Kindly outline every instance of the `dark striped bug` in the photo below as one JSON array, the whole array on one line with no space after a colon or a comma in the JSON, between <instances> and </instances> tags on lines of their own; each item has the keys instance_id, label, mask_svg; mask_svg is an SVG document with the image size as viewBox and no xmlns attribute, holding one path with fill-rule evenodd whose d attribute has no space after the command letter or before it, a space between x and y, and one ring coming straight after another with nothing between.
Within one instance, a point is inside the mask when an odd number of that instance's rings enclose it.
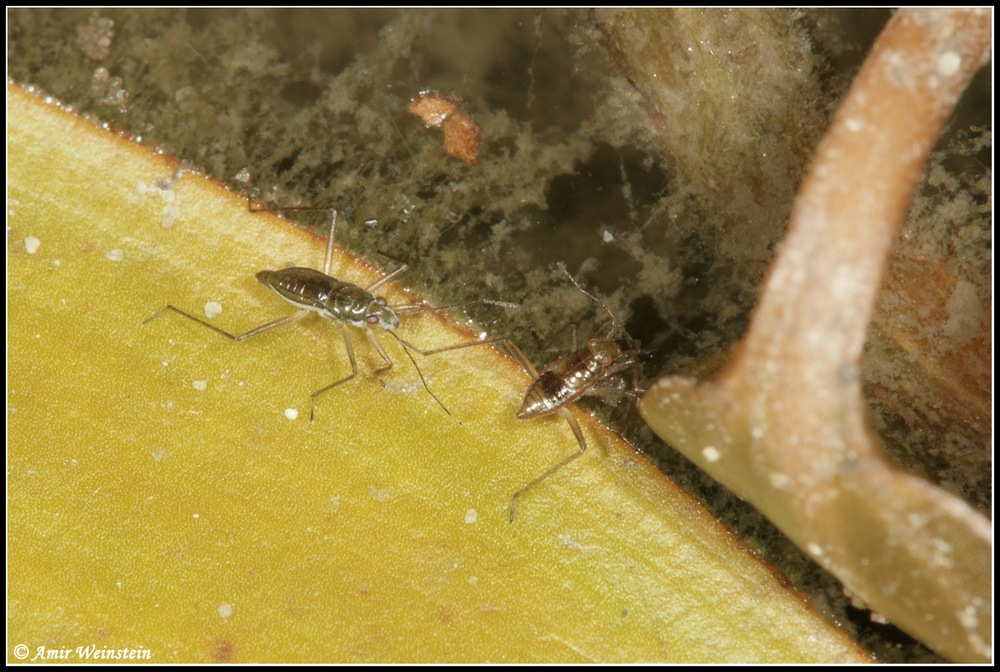
<instances>
[{"instance_id":1,"label":"dark striped bug","mask_svg":"<svg viewBox=\"0 0 1000 672\"><path fill-rule=\"evenodd\" d=\"M146 324L169 310L180 314L234 341L242 341L287 324L295 322L313 313L337 323L341 327L345 348L352 370L351 374L311 394L310 421L314 418L316 397L354 378L358 372L350 327L361 329L385 363L375 374L380 374L392 368L393 363L378 339L377 331L389 334L399 342L416 369L425 389L450 416L449 411L428 386L410 351L426 354L397 335L395 331L399 324L399 315L442 310L422 304L408 304L390 307L383 298L371 293L407 269L406 263L364 288L330 276L337 217L337 212L333 209L323 272L302 266L273 271L260 271L255 276L260 282L299 309L292 314L264 324L238 335L232 334L172 305L167 305L141 323Z\"/></svg>"}]
</instances>

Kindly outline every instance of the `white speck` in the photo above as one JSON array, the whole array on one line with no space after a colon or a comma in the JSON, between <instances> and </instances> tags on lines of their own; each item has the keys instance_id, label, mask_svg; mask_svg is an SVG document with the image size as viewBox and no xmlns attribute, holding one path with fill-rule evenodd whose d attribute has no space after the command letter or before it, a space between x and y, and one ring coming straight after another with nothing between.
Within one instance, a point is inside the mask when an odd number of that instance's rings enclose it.
<instances>
[{"instance_id":1,"label":"white speck","mask_svg":"<svg viewBox=\"0 0 1000 672\"><path fill-rule=\"evenodd\" d=\"M387 490L379 490L376 486L372 485L369 488L369 493L372 498L378 501L386 501L392 499L393 496L391 492Z\"/></svg>"},{"instance_id":2,"label":"white speck","mask_svg":"<svg viewBox=\"0 0 1000 672\"><path fill-rule=\"evenodd\" d=\"M852 117L845 120L845 125L848 130L852 132L857 132L861 130L864 125L861 120Z\"/></svg>"},{"instance_id":3,"label":"white speck","mask_svg":"<svg viewBox=\"0 0 1000 672\"><path fill-rule=\"evenodd\" d=\"M470 524L476 523L478 519L478 515L476 509L469 509L465 514L465 523Z\"/></svg>"},{"instance_id":4,"label":"white speck","mask_svg":"<svg viewBox=\"0 0 1000 672\"><path fill-rule=\"evenodd\" d=\"M218 613L221 618L226 619L232 616L233 612L233 606L227 602L224 602L219 605L218 609Z\"/></svg>"},{"instance_id":5,"label":"white speck","mask_svg":"<svg viewBox=\"0 0 1000 672\"><path fill-rule=\"evenodd\" d=\"M152 452L152 456L155 461L159 461L162 460L165 454L162 449L158 449Z\"/></svg>"},{"instance_id":6,"label":"white speck","mask_svg":"<svg viewBox=\"0 0 1000 672\"><path fill-rule=\"evenodd\" d=\"M556 537L560 541L570 548L577 551L581 551L581 552L586 550L580 543L573 539L570 535L566 534L561 534Z\"/></svg>"},{"instance_id":7,"label":"white speck","mask_svg":"<svg viewBox=\"0 0 1000 672\"><path fill-rule=\"evenodd\" d=\"M823 550L818 544L814 543L808 543L807 548L808 552L815 557L819 558L823 556Z\"/></svg>"},{"instance_id":8,"label":"white speck","mask_svg":"<svg viewBox=\"0 0 1000 672\"><path fill-rule=\"evenodd\" d=\"M61 265L61 260L57 259L54 259L52 263L53 263L53 265L58 267L59 266Z\"/></svg>"},{"instance_id":9,"label":"white speck","mask_svg":"<svg viewBox=\"0 0 1000 672\"><path fill-rule=\"evenodd\" d=\"M207 318L211 319L219 315L222 311L222 307L220 303L214 301L210 301L205 304L204 309L205 314Z\"/></svg>"},{"instance_id":10,"label":"white speck","mask_svg":"<svg viewBox=\"0 0 1000 672\"><path fill-rule=\"evenodd\" d=\"M978 625L977 609L972 605L968 605L959 611L957 615L962 626L967 630L974 630Z\"/></svg>"},{"instance_id":11,"label":"white speck","mask_svg":"<svg viewBox=\"0 0 1000 672\"><path fill-rule=\"evenodd\" d=\"M163 228L171 228L177 219L178 220L181 216L181 212L180 201L175 202L170 202L163 208L161 224Z\"/></svg>"},{"instance_id":12,"label":"white speck","mask_svg":"<svg viewBox=\"0 0 1000 672\"><path fill-rule=\"evenodd\" d=\"M958 71L962 63L962 58L958 53L950 51L942 54L938 59L936 64L938 73L943 76L952 76Z\"/></svg>"},{"instance_id":13,"label":"white speck","mask_svg":"<svg viewBox=\"0 0 1000 672\"><path fill-rule=\"evenodd\" d=\"M162 362L162 366L167 367L169 364L169 362L165 360L163 361Z\"/></svg>"},{"instance_id":14,"label":"white speck","mask_svg":"<svg viewBox=\"0 0 1000 672\"><path fill-rule=\"evenodd\" d=\"M75 467L79 464L78 460L74 459L71 459L71 466Z\"/></svg>"},{"instance_id":15,"label":"white speck","mask_svg":"<svg viewBox=\"0 0 1000 672\"><path fill-rule=\"evenodd\" d=\"M706 446L702 451L704 458L709 462L715 462L721 458L721 454L719 450L712 446Z\"/></svg>"},{"instance_id":16,"label":"white speck","mask_svg":"<svg viewBox=\"0 0 1000 672\"><path fill-rule=\"evenodd\" d=\"M470 576L468 580L469 585L475 586L478 582L478 578L475 576Z\"/></svg>"},{"instance_id":17,"label":"white speck","mask_svg":"<svg viewBox=\"0 0 1000 672\"><path fill-rule=\"evenodd\" d=\"M106 252L105 256L109 260L115 262L121 262L124 258L124 252L120 249L116 248Z\"/></svg>"},{"instance_id":18,"label":"white speck","mask_svg":"<svg viewBox=\"0 0 1000 672\"><path fill-rule=\"evenodd\" d=\"M295 420L298 416L298 410L294 408L287 408L284 412L285 417L290 420Z\"/></svg>"},{"instance_id":19,"label":"white speck","mask_svg":"<svg viewBox=\"0 0 1000 672\"><path fill-rule=\"evenodd\" d=\"M200 518L200 514L196 513L192 515L194 519L198 519Z\"/></svg>"},{"instance_id":20,"label":"white speck","mask_svg":"<svg viewBox=\"0 0 1000 672\"><path fill-rule=\"evenodd\" d=\"M204 391L207 387L207 381L203 380L196 380L198 381L193 381L192 385L196 390L200 391Z\"/></svg>"},{"instance_id":21,"label":"white speck","mask_svg":"<svg viewBox=\"0 0 1000 672\"><path fill-rule=\"evenodd\" d=\"M39 239L35 237L27 237L24 241L25 250L30 254L35 254L39 248L41 243Z\"/></svg>"},{"instance_id":22,"label":"white speck","mask_svg":"<svg viewBox=\"0 0 1000 672\"><path fill-rule=\"evenodd\" d=\"M942 539L934 539L932 543L934 547L930 560L930 564L935 567L949 568L953 566L952 551L952 546Z\"/></svg>"},{"instance_id":23,"label":"white speck","mask_svg":"<svg viewBox=\"0 0 1000 672\"><path fill-rule=\"evenodd\" d=\"M235 180L246 183L250 180L250 173L247 167L243 167L234 177Z\"/></svg>"},{"instance_id":24,"label":"white speck","mask_svg":"<svg viewBox=\"0 0 1000 672\"><path fill-rule=\"evenodd\" d=\"M116 581L116 585L120 590L122 587L122 583L123 582L119 581L117 583Z\"/></svg>"},{"instance_id":25,"label":"white speck","mask_svg":"<svg viewBox=\"0 0 1000 672\"><path fill-rule=\"evenodd\" d=\"M787 474L777 472L769 474L769 479L772 486L777 489L785 489L790 485L791 479Z\"/></svg>"},{"instance_id":26,"label":"white speck","mask_svg":"<svg viewBox=\"0 0 1000 672\"><path fill-rule=\"evenodd\" d=\"M611 231L607 229L602 231L602 239L604 243L610 243L614 241L614 237Z\"/></svg>"}]
</instances>

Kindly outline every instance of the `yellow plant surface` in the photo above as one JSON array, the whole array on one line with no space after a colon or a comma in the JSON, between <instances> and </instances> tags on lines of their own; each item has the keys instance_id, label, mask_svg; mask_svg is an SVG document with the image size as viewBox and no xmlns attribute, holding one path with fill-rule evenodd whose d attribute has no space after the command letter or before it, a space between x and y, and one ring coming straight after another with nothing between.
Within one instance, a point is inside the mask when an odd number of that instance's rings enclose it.
<instances>
[{"instance_id":1,"label":"yellow plant surface","mask_svg":"<svg viewBox=\"0 0 1000 672\"><path fill-rule=\"evenodd\" d=\"M398 342L381 338L396 367L374 377L381 359L359 331L354 337L360 376L317 399L315 422L309 423L309 394L350 372L338 326L314 316L237 344L171 311L144 326L141 322L168 303L203 317L208 301L223 306L211 323L237 334L294 310L253 278L257 270L322 265L324 241L270 215L248 214L245 202L219 186L13 86L8 86L8 661L128 659L153 662L547 662L708 661L841 662L867 659L850 638L813 611L702 509L617 438L577 409L592 450L521 498L515 523L507 523L511 494L577 447L562 418L515 420L528 377L509 359L486 345L415 359L450 416L430 397ZM403 317L399 335L425 350L471 338L436 314ZM377 270L337 252L331 274L366 286L380 276ZM390 304L415 300L385 285Z\"/></svg>"}]
</instances>

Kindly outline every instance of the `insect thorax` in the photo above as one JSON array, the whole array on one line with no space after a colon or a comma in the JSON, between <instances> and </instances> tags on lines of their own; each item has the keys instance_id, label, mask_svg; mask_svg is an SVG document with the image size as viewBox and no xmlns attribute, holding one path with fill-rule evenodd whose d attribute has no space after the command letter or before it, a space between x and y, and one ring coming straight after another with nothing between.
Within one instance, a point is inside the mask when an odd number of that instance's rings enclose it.
<instances>
[{"instance_id":1,"label":"insect thorax","mask_svg":"<svg viewBox=\"0 0 1000 672\"><path fill-rule=\"evenodd\" d=\"M314 311L330 319L347 322L355 326L376 325L383 329L395 329L398 325L398 317L384 302L359 286L334 278L314 269L295 267L276 271L261 271L256 276L258 280L276 292L287 301L298 307Z\"/></svg>"}]
</instances>

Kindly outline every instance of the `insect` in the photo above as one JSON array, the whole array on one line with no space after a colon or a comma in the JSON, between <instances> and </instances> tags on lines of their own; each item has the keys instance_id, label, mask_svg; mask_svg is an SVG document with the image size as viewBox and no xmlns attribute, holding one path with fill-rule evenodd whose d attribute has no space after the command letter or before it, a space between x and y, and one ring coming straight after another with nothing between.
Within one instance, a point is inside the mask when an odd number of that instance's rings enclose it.
<instances>
[{"instance_id":1,"label":"insect","mask_svg":"<svg viewBox=\"0 0 1000 672\"><path fill-rule=\"evenodd\" d=\"M602 391L601 384L615 374L638 364L631 351L624 351L612 338L619 325L609 307L581 287L561 263L560 268L580 291L605 309L613 321L611 329L604 338L591 338L585 346L556 359L538 371L516 344L506 337L497 337L474 343L465 343L429 351L421 354L429 355L448 350L500 342L505 344L532 379L516 417L520 419L531 419L558 413L566 419L578 442L579 450L556 464L516 492L512 497L508 522L514 521L518 499L532 488L584 454L587 447L585 436L577 421L566 407L586 394ZM615 389L613 393L632 397L634 391Z\"/></svg>"},{"instance_id":2,"label":"insect","mask_svg":"<svg viewBox=\"0 0 1000 672\"><path fill-rule=\"evenodd\" d=\"M295 267L274 271L266 270L256 273L256 279L299 309L292 314L264 324L238 335L234 335L172 305L167 305L141 323L146 324L168 311L176 312L234 341L242 341L284 325L296 322L313 313L337 323L341 328L345 347L351 366L351 374L312 393L310 407L310 422L314 419L316 398L354 378L358 372L350 327L360 328L386 364L373 373L380 374L392 368L393 364L378 338L376 330L389 334L399 342L416 369L424 387L447 414L451 413L430 389L411 354L410 349L423 353L395 333L401 314L440 310L422 304L388 305L385 299L371 293L408 268L406 263L365 288L331 277L330 273L338 211L333 209L323 272L311 268Z\"/></svg>"},{"instance_id":3,"label":"insect","mask_svg":"<svg viewBox=\"0 0 1000 672\"><path fill-rule=\"evenodd\" d=\"M509 519L510 524L514 520L518 498L559 470L583 455L587 447L586 439L577 421L566 407L584 395L598 391L600 384L611 376L637 364L637 360L611 339L618 328L617 321L609 307L584 289L560 263L560 268L580 291L605 309L612 321L611 329L605 337L589 339L584 347L559 357L544 367L538 373L518 348L510 343L522 365L533 378L516 417L521 420L546 416L557 412L563 416L570 426L579 444L579 451L567 457L518 490L512 497Z\"/></svg>"}]
</instances>

